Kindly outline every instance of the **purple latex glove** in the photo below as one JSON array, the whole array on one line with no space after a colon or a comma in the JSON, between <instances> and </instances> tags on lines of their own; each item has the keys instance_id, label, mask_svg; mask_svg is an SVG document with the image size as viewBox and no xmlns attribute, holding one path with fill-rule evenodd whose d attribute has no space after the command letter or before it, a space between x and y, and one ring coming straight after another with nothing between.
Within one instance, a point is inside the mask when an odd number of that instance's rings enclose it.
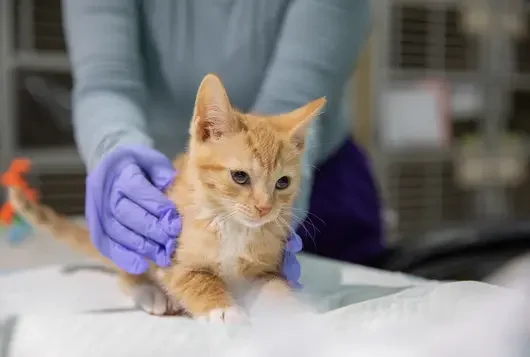
<instances>
[{"instance_id":1,"label":"purple latex glove","mask_svg":"<svg viewBox=\"0 0 530 357\"><path fill-rule=\"evenodd\" d=\"M170 262L170 258L176 246L176 241L181 229L181 221L173 203L164 196L163 191L175 178L176 173L170 161L162 154L150 148L138 146L117 148L105 157L87 178L85 215L91 235L91 241L101 254L110 259L119 267L132 274L140 274L146 271L150 260L161 266L167 266ZM302 250L302 241L298 235L292 234L288 240L284 257L283 274L293 287L299 287L300 266L294 254Z\"/></svg>"},{"instance_id":2,"label":"purple latex glove","mask_svg":"<svg viewBox=\"0 0 530 357\"><path fill-rule=\"evenodd\" d=\"M302 241L300 237L297 233L292 233L289 237L286 246L283 262L283 273L284 277L288 280L292 288L296 288L298 289L302 287L299 282L301 275L301 268L295 254L301 251L303 247Z\"/></svg>"},{"instance_id":3,"label":"purple latex glove","mask_svg":"<svg viewBox=\"0 0 530 357\"><path fill-rule=\"evenodd\" d=\"M174 180L176 173L171 162L162 154L148 147L134 146L116 149L105 157L100 163L87 177L85 214L92 242L101 254L113 261L118 266L131 274L139 274L147 271L149 259L161 266L168 266L170 257L176 246L176 238L181 232L181 221L173 203L161 192Z\"/></svg>"}]
</instances>

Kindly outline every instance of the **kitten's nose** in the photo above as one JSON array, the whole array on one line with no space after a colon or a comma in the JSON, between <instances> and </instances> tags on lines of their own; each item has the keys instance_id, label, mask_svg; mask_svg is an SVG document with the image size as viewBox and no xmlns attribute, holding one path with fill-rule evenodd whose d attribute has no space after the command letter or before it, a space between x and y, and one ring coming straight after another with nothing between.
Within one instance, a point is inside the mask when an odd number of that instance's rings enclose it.
<instances>
[{"instance_id":1,"label":"kitten's nose","mask_svg":"<svg viewBox=\"0 0 530 357\"><path fill-rule=\"evenodd\" d=\"M260 217L263 217L270 213L272 206L268 205L261 205L259 206L255 206L258 211Z\"/></svg>"}]
</instances>

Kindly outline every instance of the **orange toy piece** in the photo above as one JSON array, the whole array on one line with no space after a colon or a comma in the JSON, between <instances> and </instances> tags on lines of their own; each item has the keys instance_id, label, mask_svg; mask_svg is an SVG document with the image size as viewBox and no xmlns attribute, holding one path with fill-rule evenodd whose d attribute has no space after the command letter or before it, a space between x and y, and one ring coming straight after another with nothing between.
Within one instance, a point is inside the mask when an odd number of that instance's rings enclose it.
<instances>
[{"instance_id":1,"label":"orange toy piece","mask_svg":"<svg viewBox=\"0 0 530 357\"><path fill-rule=\"evenodd\" d=\"M8 169L0 178L0 183L6 187L15 187L20 188L28 199L35 201L38 199L38 193L30 187L22 175L29 172L31 165L28 159L19 158L12 161L11 165ZM7 201L0 210L0 223L3 223L7 225L11 224L14 216L14 211L12 206Z\"/></svg>"}]
</instances>

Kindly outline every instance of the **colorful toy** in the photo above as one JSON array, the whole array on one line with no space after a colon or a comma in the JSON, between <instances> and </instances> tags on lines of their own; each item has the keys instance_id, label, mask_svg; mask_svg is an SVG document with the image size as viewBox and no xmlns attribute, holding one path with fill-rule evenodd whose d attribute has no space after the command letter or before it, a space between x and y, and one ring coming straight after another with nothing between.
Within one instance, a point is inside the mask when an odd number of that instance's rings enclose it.
<instances>
[{"instance_id":1,"label":"colorful toy","mask_svg":"<svg viewBox=\"0 0 530 357\"><path fill-rule=\"evenodd\" d=\"M16 187L20 189L29 200L36 201L38 198L38 192L30 186L23 176L29 173L31 165L29 160L21 158L12 161L11 165L8 169L0 178L0 183L5 187ZM9 242L14 244L19 243L25 239L30 234L31 228L21 217L17 215L9 202L6 202L0 209L0 225L8 229L7 233Z\"/></svg>"}]
</instances>

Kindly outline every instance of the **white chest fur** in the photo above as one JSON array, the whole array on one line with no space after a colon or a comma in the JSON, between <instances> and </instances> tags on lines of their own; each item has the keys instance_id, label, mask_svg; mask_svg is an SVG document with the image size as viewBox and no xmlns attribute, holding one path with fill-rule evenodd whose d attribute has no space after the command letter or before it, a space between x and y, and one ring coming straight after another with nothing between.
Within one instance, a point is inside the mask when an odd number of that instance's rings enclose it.
<instances>
[{"instance_id":1,"label":"white chest fur","mask_svg":"<svg viewBox=\"0 0 530 357\"><path fill-rule=\"evenodd\" d=\"M219 225L220 240L219 259L222 277L231 280L238 278L238 268L239 258L245 254L252 239L253 235L250 229L234 222L223 221Z\"/></svg>"}]
</instances>

